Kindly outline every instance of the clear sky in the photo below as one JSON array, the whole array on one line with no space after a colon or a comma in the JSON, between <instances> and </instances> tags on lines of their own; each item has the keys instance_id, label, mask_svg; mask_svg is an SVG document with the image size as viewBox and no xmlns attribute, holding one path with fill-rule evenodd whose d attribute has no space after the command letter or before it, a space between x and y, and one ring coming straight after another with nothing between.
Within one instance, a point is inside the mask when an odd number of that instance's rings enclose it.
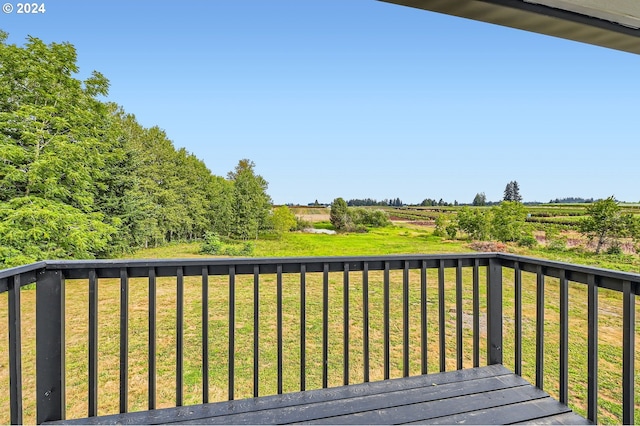
<instances>
[{"instance_id":1,"label":"clear sky","mask_svg":"<svg viewBox=\"0 0 640 426\"><path fill-rule=\"evenodd\" d=\"M469 203L477 192L485 192L489 200L499 200L508 181L517 180L525 201L541 201L570 196L601 198L613 195L622 201L640 201L639 168L640 150L638 101L640 97L640 56L371 0L212 0L206 1L126 0L45 0L46 13L37 15L0 14L0 28L9 33L9 43L23 44L28 34L49 42L69 42L77 48L80 79L97 69L111 81L108 99L121 105L146 127L160 126L177 147L184 147L204 161L213 173L224 176L244 157L255 161L257 170L269 183L269 193L276 203L330 202L335 198L400 198L407 203L418 203L427 197Z\"/></svg>"}]
</instances>

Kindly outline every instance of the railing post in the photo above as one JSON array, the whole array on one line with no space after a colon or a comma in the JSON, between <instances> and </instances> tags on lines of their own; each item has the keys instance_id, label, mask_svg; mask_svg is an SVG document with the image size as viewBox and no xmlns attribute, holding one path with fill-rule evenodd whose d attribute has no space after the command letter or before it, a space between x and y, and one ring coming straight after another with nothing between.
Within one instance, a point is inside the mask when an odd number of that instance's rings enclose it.
<instances>
[{"instance_id":1,"label":"railing post","mask_svg":"<svg viewBox=\"0 0 640 426\"><path fill-rule=\"evenodd\" d=\"M22 358L21 349L22 345L21 332L21 279L20 274L10 278L8 286L9 290L9 321L8 325L9 339L10 401L10 412L11 424L23 424L23 409L22 400L23 396L22 387Z\"/></svg>"},{"instance_id":2,"label":"railing post","mask_svg":"<svg viewBox=\"0 0 640 426\"><path fill-rule=\"evenodd\" d=\"M40 424L47 421L65 420L65 355L64 350L65 330L64 307L65 302L64 279L61 271L43 270L38 275L36 290L36 346L37 392L37 423Z\"/></svg>"},{"instance_id":3,"label":"railing post","mask_svg":"<svg viewBox=\"0 0 640 426\"><path fill-rule=\"evenodd\" d=\"M502 309L502 266L498 259L494 258L489 260L488 271L487 306L487 321L488 365L498 364L502 364L503 360L502 341L502 320L503 316Z\"/></svg>"}]
</instances>

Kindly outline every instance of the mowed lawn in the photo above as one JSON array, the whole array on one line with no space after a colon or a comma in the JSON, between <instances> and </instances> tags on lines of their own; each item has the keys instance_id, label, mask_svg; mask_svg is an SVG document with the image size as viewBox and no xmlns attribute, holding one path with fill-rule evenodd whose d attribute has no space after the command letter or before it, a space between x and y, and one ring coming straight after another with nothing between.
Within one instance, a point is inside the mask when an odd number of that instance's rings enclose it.
<instances>
[{"instance_id":1,"label":"mowed lawn","mask_svg":"<svg viewBox=\"0 0 640 426\"><path fill-rule=\"evenodd\" d=\"M398 226L375 230L365 234L332 235L291 233L281 239L255 241L255 257L302 256L334 256L469 252L468 246L462 241L444 241L427 228ZM599 353L599 422L621 423L622 302L620 295L606 290L600 290ZM68 280L66 288L67 417L87 416L88 292L86 281ZM119 280L104 279L99 282L99 415L118 412L119 378ZM129 407L133 412L147 407L149 284L146 279L130 279L129 314ZM211 401L227 399L229 355L229 285L227 277L209 277L209 341L210 352L209 391ZM175 405L176 309L176 278L161 278L157 287L158 408ZM202 402L202 290L200 277L186 277L185 282L184 380L185 404L196 404ZM235 398L251 398L253 382L254 289L252 276L239 276L236 283L235 362ZM570 405L583 415L586 411L586 288L579 284L570 284ZM260 278L259 325L260 395L276 394L277 338L275 276L267 275ZM300 385L300 283L298 275L285 275L283 281L283 386L285 392L297 391ZM322 274L308 274L306 285L306 388L322 387ZM329 283L329 386L342 385L344 364L343 273L331 273ZM23 310L22 317L25 423L35 423L35 290L22 290ZM559 286L557 280L547 279L545 284L545 390L558 397ZM349 381L354 383L363 381L363 275L357 272L350 275L349 295ZM383 275L373 270L369 274L370 346L370 380L383 379ZM533 382L535 377L535 354L536 280L533 274L523 273L523 376ZM402 271L391 271L390 289L391 377L402 377L403 363ZM412 375L421 373L420 286L419 271L411 271L409 279L409 368ZM439 370L439 348L437 272L430 270L427 278L428 372ZM456 332L455 270L445 272L445 329L447 370L455 369ZM470 269L463 270L463 350L465 367L472 367L472 277ZM504 364L513 369L514 338L513 289L509 282L510 271L504 270ZM175 244L165 247L140 251L130 258L200 258L198 244ZM485 320L485 271L481 268L480 278L481 342L481 364L486 363ZM0 422L8 423L8 392L0 397ZM8 359L2 359L0 370L0 383L8 389ZM8 331L0 330L0 353L7 354ZM0 319L7 321L6 292L0 305Z\"/></svg>"}]
</instances>

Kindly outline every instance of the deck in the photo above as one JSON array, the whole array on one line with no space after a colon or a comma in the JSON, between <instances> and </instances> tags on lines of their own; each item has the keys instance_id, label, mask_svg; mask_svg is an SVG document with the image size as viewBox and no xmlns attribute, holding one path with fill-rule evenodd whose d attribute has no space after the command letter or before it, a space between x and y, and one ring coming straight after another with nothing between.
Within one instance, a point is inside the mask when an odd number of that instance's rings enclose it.
<instances>
[{"instance_id":1,"label":"deck","mask_svg":"<svg viewBox=\"0 0 640 426\"><path fill-rule=\"evenodd\" d=\"M89 418L57 422L52 424L160 424L173 423L196 424L283 424L296 423L319 424L405 424L410 423L433 424L500 424L523 423L550 424L591 424L586 419L574 413L567 407L501 365L493 365L484 367L382 381L257 398Z\"/></svg>"}]
</instances>

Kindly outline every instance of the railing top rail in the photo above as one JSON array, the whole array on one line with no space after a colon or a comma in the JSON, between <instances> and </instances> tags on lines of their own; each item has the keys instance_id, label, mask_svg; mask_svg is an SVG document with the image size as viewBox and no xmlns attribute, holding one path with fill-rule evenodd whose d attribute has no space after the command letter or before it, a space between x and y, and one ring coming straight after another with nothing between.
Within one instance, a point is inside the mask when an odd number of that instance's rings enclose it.
<instances>
[{"instance_id":1,"label":"railing top rail","mask_svg":"<svg viewBox=\"0 0 640 426\"><path fill-rule=\"evenodd\" d=\"M175 268L183 267L185 275L198 275L205 266L213 274L224 274L227 267L235 266L237 274L253 273L253 266L259 266L261 273L275 272L276 265L283 265L283 272L299 272L299 265L305 264L309 272L322 270L323 264L330 264L330 271L340 271L341 264L350 263L350 269L355 271L367 261L372 270L381 268L384 262L390 262L392 270L404 267L402 262L407 261L413 263L412 268L420 267L420 261L427 261L432 268L444 260L446 267L456 266L458 260L462 260L466 266L470 266L475 259L479 259L485 266L490 259L497 259L506 267L513 267L517 261L523 271L536 272L536 267L543 266L545 275L558 278L562 270L567 280L586 284L589 276L596 276L598 286L622 292L622 283L627 280L633 284L634 293L640 294L640 274L606 269L602 268L504 253L487 252L476 253L423 254L360 256L290 257L258 258L212 258L138 259L80 260L49 260L12 268L0 271L0 293L7 291L9 279L18 275L22 276L22 286L36 281L36 271L45 269L67 271L63 274L69 278L87 278L89 270L96 270L99 277L118 277L117 271L124 268L132 272L131 276L144 277L150 268L156 268L159 276L172 276L175 272Z\"/></svg>"},{"instance_id":2,"label":"railing top rail","mask_svg":"<svg viewBox=\"0 0 640 426\"><path fill-rule=\"evenodd\" d=\"M640 274L629 272L618 271L592 266L575 264L557 261L536 258L525 256L502 253L495 253L498 259L538 265L549 268L560 269L567 271L575 272L609 278L621 281L628 281L638 283L640 283Z\"/></svg>"},{"instance_id":3,"label":"railing top rail","mask_svg":"<svg viewBox=\"0 0 640 426\"><path fill-rule=\"evenodd\" d=\"M361 262L371 262L403 260L472 259L488 259L496 257L496 253L451 253L449 254L420 254L369 256L335 256L285 257L249 258L186 258L164 259L121 259L99 260L66 260L46 261L46 269L58 269L117 268L164 267L225 265L265 265L288 264L311 264Z\"/></svg>"},{"instance_id":4,"label":"railing top rail","mask_svg":"<svg viewBox=\"0 0 640 426\"><path fill-rule=\"evenodd\" d=\"M18 275L27 273L35 271L46 267L47 263L46 261L42 261L34 263L10 268L2 270L0 270L0 279L4 279Z\"/></svg>"}]
</instances>

